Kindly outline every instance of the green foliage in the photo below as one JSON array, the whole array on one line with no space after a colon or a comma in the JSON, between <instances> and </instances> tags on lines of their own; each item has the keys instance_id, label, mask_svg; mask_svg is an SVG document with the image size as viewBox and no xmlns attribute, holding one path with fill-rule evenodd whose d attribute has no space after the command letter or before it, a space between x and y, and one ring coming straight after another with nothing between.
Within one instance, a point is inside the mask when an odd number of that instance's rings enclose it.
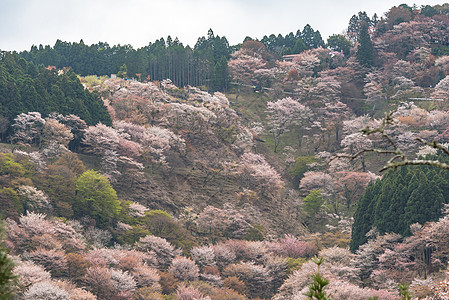
<instances>
[{"instance_id":1,"label":"green foliage","mask_svg":"<svg viewBox=\"0 0 449 300\"><path fill-rule=\"evenodd\" d=\"M6 153L4 154L0 153L0 175L8 175L14 177L20 177L25 175L25 170L22 165L14 161L13 155L10 153Z\"/></svg>"},{"instance_id":2,"label":"green foliage","mask_svg":"<svg viewBox=\"0 0 449 300\"><path fill-rule=\"evenodd\" d=\"M263 241L265 238L265 231L262 226L257 224L252 224L254 225L249 226L245 235L244 239L250 241Z\"/></svg>"},{"instance_id":3,"label":"green foliage","mask_svg":"<svg viewBox=\"0 0 449 300\"><path fill-rule=\"evenodd\" d=\"M356 56L358 60L363 66L370 67L374 65L374 47L369 34L368 30L369 28L367 22L362 22L361 26L360 27L360 33L358 39L359 45L357 51Z\"/></svg>"},{"instance_id":4,"label":"green foliage","mask_svg":"<svg viewBox=\"0 0 449 300\"><path fill-rule=\"evenodd\" d=\"M14 292L16 288L17 284L17 277L13 273L14 263L8 255L8 250L4 247L3 242L5 238L4 235L3 223L0 223L0 299L3 300L10 299L14 296Z\"/></svg>"},{"instance_id":5,"label":"green foliage","mask_svg":"<svg viewBox=\"0 0 449 300\"><path fill-rule=\"evenodd\" d=\"M403 284L398 284L398 286L401 297L402 300L410 300L412 299L412 295L410 294L409 287L409 283L405 283Z\"/></svg>"},{"instance_id":6,"label":"green foliage","mask_svg":"<svg viewBox=\"0 0 449 300\"><path fill-rule=\"evenodd\" d=\"M321 207L325 202L324 198L321 194L321 190L312 190L303 200L303 204L302 208L305 220L309 222L313 221L314 220L316 215L319 211Z\"/></svg>"},{"instance_id":7,"label":"green foliage","mask_svg":"<svg viewBox=\"0 0 449 300\"><path fill-rule=\"evenodd\" d=\"M149 230L146 229L141 226L135 225L131 227L133 228L117 234L116 238L119 244L125 244L132 245L136 242L141 238L151 234L150 233Z\"/></svg>"},{"instance_id":8,"label":"green foliage","mask_svg":"<svg viewBox=\"0 0 449 300\"><path fill-rule=\"evenodd\" d=\"M217 135L224 143L231 144L236 140L237 136L237 127L234 125L232 125L228 127L219 127L217 130Z\"/></svg>"},{"instance_id":9,"label":"green foliage","mask_svg":"<svg viewBox=\"0 0 449 300\"><path fill-rule=\"evenodd\" d=\"M213 91L226 89L229 81L227 74L227 61L230 57L231 50L225 37L215 36L211 29L207 36L199 38L194 49L179 42L177 38L173 40L169 35L166 40L162 38L142 48L135 49L130 45L119 45L111 46L107 43L101 42L88 46L83 41L71 43L58 40L53 47L48 46L40 47L33 46L30 51L19 53L22 57L39 65L52 65L58 68L69 67L75 72L83 76L92 75L108 75L116 73L120 77L131 77L148 78L159 81L169 78L178 86L190 85L194 86L207 85L207 89Z\"/></svg>"},{"instance_id":10,"label":"green foliage","mask_svg":"<svg viewBox=\"0 0 449 300\"><path fill-rule=\"evenodd\" d=\"M331 36L330 36L327 41L327 47L333 50L334 51L341 52L346 56L344 57L349 57L350 53L350 50L352 46L350 42L345 36L339 34L335 34Z\"/></svg>"},{"instance_id":11,"label":"green foliage","mask_svg":"<svg viewBox=\"0 0 449 300\"><path fill-rule=\"evenodd\" d=\"M107 178L94 171L90 170L85 172L77 179L75 183L76 197L75 202L73 205L75 216L80 217L87 215L92 217L97 222L97 226L101 228L111 225L113 220L118 217L120 210L120 202L117 198L117 194L110 184Z\"/></svg>"},{"instance_id":12,"label":"green foliage","mask_svg":"<svg viewBox=\"0 0 449 300\"><path fill-rule=\"evenodd\" d=\"M39 69L31 62L26 61L16 53L10 53L6 52L0 60L0 115L4 116L11 122L18 114L35 111L47 115L52 112L57 112L64 115L71 114L77 115L91 125L101 122L108 125L112 123L106 108L100 98L84 89L78 78L74 72L70 70L59 75L55 70Z\"/></svg>"},{"instance_id":13,"label":"green foliage","mask_svg":"<svg viewBox=\"0 0 449 300\"><path fill-rule=\"evenodd\" d=\"M422 14L428 17L431 17L439 13L438 12L434 7L433 7L429 5L426 5L421 8L421 14Z\"/></svg>"},{"instance_id":14,"label":"green foliage","mask_svg":"<svg viewBox=\"0 0 449 300\"><path fill-rule=\"evenodd\" d=\"M127 76L127 69L128 71L126 64L123 64L120 68L118 73L117 74L118 77L122 78L126 78Z\"/></svg>"},{"instance_id":15,"label":"green foliage","mask_svg":"<svg viewBox=\"0 0 449 300\"><path fill-rule=\"evenodd\" d=\"M417 222L423 224L428 221L435 221L441 217L443 205L449 202L449 171L443 169L437 170L428 166L405 166L396 171L391 170L380 180L375 183L369 184L364 194L358 204L354 219L351 244L351 251L356 251L360 245L364 244L367 240L366 234L372 227L376 227L381 234L388 232L392 232L407 236L411 234L410 229L410 225ZM440 155L437 159L444 162L448 160L446 156Z\"/></svg>"},{"instance_id":16,"label":"green foliage","mask_svg":"<svg viewBox=\"0 0 449 300\"><path fill-rule=\"evenodd\" d=\"M226 57L222 56L220 60L216 62L213 69L212 84L212 90L227 90L227 89L229 85L230 78L228 72L228 61Z\"/></svg>"},{"instance_id":17,"label":"green foliage","mask_svg":"<svg viewBox=\"0 0 449 300\"><path fill-rule=\"evenodd\" d=\"M436 56L436 57L449 55L449 46L443 45L437 45L433 47L432 48L431 53Z\"/></svg>"},{"instance_id":18,"label":"green foliage","mask_svg":"<svg viewBox=\"0 0 449 300\"><path fill-rule=\"evenodd\" d=\"M69 218L73 216L72 204L75 197L75 184L76 176L68 167L61 165L56 164L48 166L45 171L34 176L33 181L39 190L43 190L49 197L55 209L55 215Z\"/></svg>"},{"instance_id":19,"label":"green foliage","mask_svg":"<svg viewBox=\"0 0 449 300\"><path fill-rule=\"evenodd\" d=\"M311 276L311 277L313 281L309 286L309 291L305 294L309 299L326 300L331 299L326 296L325 290L324 292L325 287L329 284L329 280L325 279L320 273L319 270L319 266L323 263L324 259L322 258L315 258L311 260L317 265L318 271Z\"/></svg>"},{"instance_id":20,"label":"green foliage","mask_svg":"<svg viewBox=\"0 0 449 300\"><path fill-rule=\"evenodd\" d=\"M18 219L20 215L24 212L23 206L15 190L11 188L2 188L0 191L0 219L4 219L7 217L14 219Z\"/></svg>"},{"instance_id":21,"label":"green foliage","mask_svg":"<svg viewBox=\"0 0 449 300\"><path fill-rule=\"evenodd\" d=\"M317 161L317 159L313 156L300 156L295 159L295 164L291 167L289 171L289 175L293 176L295 185L298 186L300 181L304 175L304 173L308 171L309 169L308 165L313 163Z\"/></svg>"},{"instance_id":22,"label":"green foliage","mask_svg":"<svg viewBox=\"0 0 449 300\"><path fill-rule=\"evenodd\" d=\"M288 257L287 260L287 264L288 268L287 269L287 273L290 274L297 270L301 268L301 267L306 261L306 259L304 258L294 258Z\"/></svg>"},{"instance_id":23,"label":"green foliage","mask_svg":"<svg viewBox=\"0 0 449 300\"><path fill-rule=\"evenodd\" d=\"M151 210L149 211L144 214L148 217L158 216L168 218L166 219L171 219L171 217L166 211L160 210Z\"/></svg>"},{"instance_id":24,"label":"green foliage","mask_svg":"<svg viewBox=\"0 0 449 300\"><path fill-rule=\"evenodd\" d=\"M314 48L324 47L324 42L322 39L320 32L317 30L315 31L308 23L303 29L303 30L301 34L301 38L306 45L309 49Z\"/></svg>"},{"instance_id":25,"label":"green foliage","mask_svg":"<svg viewBox=\"0 0 449 300\"><path fill-rule=\"evenodd\" d=\"M164 238L171 243L177 247L182 249L186 254L192 248L197 245L192 235L175 220L166 212L161 210L152 210L145 213L145 217L143 217L142 222L142 228L146 229L152 234L156 236Z\"/></svg>"}]
</instances>

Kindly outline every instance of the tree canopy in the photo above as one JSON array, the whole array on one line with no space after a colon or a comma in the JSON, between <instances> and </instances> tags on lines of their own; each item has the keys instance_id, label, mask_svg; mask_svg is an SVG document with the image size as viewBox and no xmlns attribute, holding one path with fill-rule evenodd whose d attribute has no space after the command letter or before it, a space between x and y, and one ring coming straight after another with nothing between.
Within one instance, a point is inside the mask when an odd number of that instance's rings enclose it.
<instances>
[{"instance_id":1,"label":"tree canopy","mask_svg":"<svg viewBox=\"0 0 449 300\"><path fill-rule=\"evenodd\" d=\"M97 222L97 226L102 227L109 225L113 219L117 217L120 211L120 202L118 201L116 192L112 187L107 178L100 174L92 170L90 170L85 172L79 177L75 183L76 189L76 201L73 206L74 211L76 216L80 217L86 215L90 216Z\"/></svg>"},{"instance_id":2,"label":"tree canopy","mask_svg":"<svg viewBox=\"0 0 449 300\"><path fill-rule=\"evenodd\" d=\"M351 250L354 251L368 240L366 235L374 226L381 233L396 233L406 236L411 235L410 225L417 223L423 224L428 221L437 221L442 215L442 211L443 205L449 203L449 172L444 169L436 169L430 166L405 166L397 171L390 170L382 179L368 185L365 193L360 200L354 218L351 246ZM437 159L443 161L447 161L446 157L442 155Z\"/></svg>"},{"instance_id":3,"label":"tree canopy","mask_svg":"<svg viewBox=\"0 0 449 300\"><path fill-rule=\"evenodd\" d=\"M6 118L11 122L16 116L22 113L33 112L39 112L45 115L55 112L65 115L72 114L77 115L91 125L101 122L105 124L112 124L111 120L106 108L99 97L85 89L74 72L69 69L63 72L58 72L49 68L37 67L34 63L25 61L25 59L14 53L3 52L0 58L0 115Z\"/></svg>"}]
</instances>

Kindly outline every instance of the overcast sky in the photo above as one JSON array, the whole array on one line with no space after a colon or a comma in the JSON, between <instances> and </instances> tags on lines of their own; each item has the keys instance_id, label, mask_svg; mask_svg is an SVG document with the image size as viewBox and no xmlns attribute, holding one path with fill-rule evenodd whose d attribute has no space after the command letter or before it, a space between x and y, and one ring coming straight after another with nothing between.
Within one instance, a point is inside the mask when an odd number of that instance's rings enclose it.
<instances>
[{"instance_id":1,"label":"overcast sky","mask_svg":"<svg viewBox=\"0 0 449 300\"><path fill-rule=\"evenodd\" d=\"M29 50L32 45L47 44L53 45L57 39L73 42L83 39L87 45L101 41L111 44L130 44L137 49L161 37L178 37L182 43L194 46L198 37L206 35L210 27L216 35L226 36L231 45L239 43L247 36L260 39L265 35L294 32L308 24L320 31L325 41L329 35L343 32L351 16L360 11L366 11L370 17L376 12L380 17L393 6L405 3L411 6L414 2L387 0L220 0L65 0L0 0L0 50ZM426 0L428 1L415 3L419 6L425 4L433 5L445 3L442 1Z\"/></svg>"}]
</instances>

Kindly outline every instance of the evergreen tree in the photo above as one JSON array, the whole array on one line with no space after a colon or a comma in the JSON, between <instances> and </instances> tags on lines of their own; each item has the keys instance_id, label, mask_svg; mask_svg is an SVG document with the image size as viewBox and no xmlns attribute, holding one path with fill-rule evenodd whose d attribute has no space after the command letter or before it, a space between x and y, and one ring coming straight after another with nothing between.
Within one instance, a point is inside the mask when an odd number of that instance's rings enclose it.
<instances>
[{"instance_id":1,"label":"evergreen tree","mask_svg":"<svg viewBox=\"0 0 449 300\"><path fill-rule=\"evenodd\" d=\"M305 44L309 49L315 48L324 47L324 40L323 42L320 32L317 30L316 32L308 23L304 28L301 34L301 38Z\"/></svg>"},{"instance_id":2,"label":"evergreen tree","mask_svg":"<svg viewBox=\"0 0 449 300\"><path fill-rule=\"evenodd\" d=\"M382 179L368 185L365 193L360 200L354 216L351 245L351 251L356 251L360 245L364 244L367 240L366 233L374 227L376 227L380 234L393 232L406 236L410 235L410 224L418 223L423 224L428 221L435 221L441 217L443 205L449 202L448 184L449 175L449 171L445 170L436 170L427 166L402 167L397 171L390 170ZM438 157L429 157L429 159L437 159L443 161L448 161L445 156L441 155Z\"/></svg>"},{"instance_id":3,"label":"evergreen tree","mask_svg":"<svg viewBox=\"0 0 449 300\"><path fill-rule=\"evenodd\" d=\"M374 65L374 47L371 40L369 32L369 27L367 22L362 22L360 28L360 33L358 37L358 39L359 47L358 45L356 56L358 60L363 66L370 67Z\"/></svg>"},{"instance_id":4,"label":"evergreen tree","mask_svg":"<svg viewBox=\"0 0 449 300\"><path fill-rule=\"evenodd\" d=\"M4 234L3 223L0 223L0 299L3 300L11 299L13 297L14 293L17 283L17 277L13 273L14 264L10 257L8 256L8 252L6 248L5 248L3 244L4 238Z\"/></svg>"},{"instance_id":5,"label":"evergreen tree","mask_svg":"<svg viewBox=\"0 0 449 300\"><path fill-rule=\"evenodd\" d=\"M101 122L108 125L112 123L108 112L101 99L98 95L91 93L85 89L74 72L69 70L59 75L55 70L49 70L42 67L39 69L31 62L27 62L25 59L14 53L5 52L0 59L0 115L7 118L10 123L15 117L21 113L27 113L33 111L40 112L45 116L52 112L57 112L64 115L71 114L77 115L91 125Z\"/></svg>"},{"instance_id":6,"label":"evergreen tree","mask_svg":"<svg viewBox=\"0 0 449 300\"><path fill-rule=\"evenodd\" d=\"M358 203L356 211L354 215L354 221L352 229L352 234L350 246L351 251L354 252L357 250L360 245L364 244L367 240L366 233L371 230L373 222L373 207L376 202L376 198L379 193L381 185L378 180L376 183L372 183L372 182L368 185L364 194Z\"/></svg>"}]
</instances>

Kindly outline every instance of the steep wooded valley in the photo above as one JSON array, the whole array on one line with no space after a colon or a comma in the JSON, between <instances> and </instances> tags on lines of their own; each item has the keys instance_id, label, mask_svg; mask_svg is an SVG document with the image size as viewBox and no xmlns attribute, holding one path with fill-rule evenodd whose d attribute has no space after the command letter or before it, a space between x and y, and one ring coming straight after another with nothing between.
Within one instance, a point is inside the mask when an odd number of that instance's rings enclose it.
<instances>
[{"instance_id":1,"label":"steep wooded valley","mask_svg":"<svg viewBox=\"0 0 449 300\"><path fill-rule=\"evenodd\" d=\"M324 41L319 31L307 25L295 33L266 35L261 39L247 37L241 44L231 45L211 30L191 48L170 37L162 38L136 50L130 45L57 41L54 46L32 46L30 51L0 53L0 299L166 299L189 300L292 299L449 299L449 4L415 7L403 4L392 8L381 17L359 12L352 17L344 34L334 34Z\"/></svg>"}]
</instances>

